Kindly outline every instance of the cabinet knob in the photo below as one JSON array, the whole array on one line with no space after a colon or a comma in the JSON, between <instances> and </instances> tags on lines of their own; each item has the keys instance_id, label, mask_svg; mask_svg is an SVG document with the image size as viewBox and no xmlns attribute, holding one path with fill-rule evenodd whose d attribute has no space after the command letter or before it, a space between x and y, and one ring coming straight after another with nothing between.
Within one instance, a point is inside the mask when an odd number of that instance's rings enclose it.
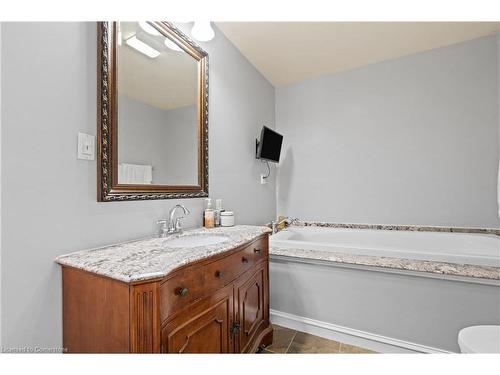
<instances>
[{"instance_id":1,"label":"cabinet knob","mask_svg":"<svg viewBox=\"0 0 500 375\"><path fill-rule=\"evenodd\" d=\"M261 253L261 249L259 248L254 248L254 252L257 253Z\"/></svg>"},{"instance_id":2,"label":"cabinet knob","mask_svg":"<svg viewBox=\"0 0 500 375\"><path fill-rule=\"evenodd\" d=\"M220 278L224 277L224 272L222 271L217 271L216 274L215 274L217 278Z\"/></svg>"},{"instance_id":3,"label":"cabinet knob","mask_svg":"<svg viewBox=\"0 0 500 375\"><path fill-rule=\"evenodd\" d=\"M242 257L242 263L248 263L248 259L246 257Z\"/></svg>"},{"instance_id":4,"label":"cabinet knob","mask_svg":"<svg viewBox=\"0 0 500 375\"><path fill-rule=\"evenodd\" d=\"M240 323L234 323L230 328L230 332L232 335L239 334L240 332Z\"/></svg>"},{"instance_id":5,"label":"cabinet knob","mask_svg":"<svg viewBox=\"0 0 500 375\"><path fill-rule=\"evenodd\" d=\"M187 295L188 293L188 289L184 287L181 287L177 289L176 294L177 295L181 297L183 297Z\"/></svg>"}]
</instances>

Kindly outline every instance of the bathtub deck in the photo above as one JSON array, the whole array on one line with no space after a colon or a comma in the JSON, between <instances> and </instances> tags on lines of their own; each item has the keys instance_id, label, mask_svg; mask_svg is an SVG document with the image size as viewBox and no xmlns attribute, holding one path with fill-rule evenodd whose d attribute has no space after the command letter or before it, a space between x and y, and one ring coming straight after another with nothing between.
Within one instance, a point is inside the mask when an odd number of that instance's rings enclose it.
<instances>
[{"instance_id":1,"label":"bathtub deck","mask_svg":"<svg viewBox=\"0 0 500 375\"><path fill-rule=\"evenodd\" d=\"M491 267L430 261L407 259L388 257L370 256L336 252L278 246L274 246L271 239L269 252L271 257L286 257L298 259L306 259L353 265L392 269L436 274L454 276L487 280L491 280L496 282L500 281L500 267Z\"/></svg>"},{"instance_id":2,"label":"bathtub deck","mask_svg":"<svg viewBox=\"0 0 500 375\"><path fill-rule=\"evenodd\" d=\"M500 232L496 229L401 226L317 223L302 225L295 224L270 236L270 257L286 257L290 260L307 260L327 262L341 266L355 266L389 271L391 270L449 277L454 277L487 282L500 285Z\"/></svg>"}]
</instances>

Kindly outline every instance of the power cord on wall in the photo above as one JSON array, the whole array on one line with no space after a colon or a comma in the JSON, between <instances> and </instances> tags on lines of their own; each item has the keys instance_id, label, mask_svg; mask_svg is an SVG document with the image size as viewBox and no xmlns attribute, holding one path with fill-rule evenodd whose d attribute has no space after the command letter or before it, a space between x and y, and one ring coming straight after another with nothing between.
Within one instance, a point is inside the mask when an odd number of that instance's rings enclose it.
<instances>
[{"instance_id":1,"label":"power cord on wall","mask_svg":"<svg viewBox=\"0 0 500 375\"><path fill-rule=\"evenodd\" d=\"M268 174L266 176L262 175L262 178L265 179L269 177L271 172L269 164L270 163L266 160L261 160L261 162L266 163L268 170Z\"/></svg>"},{"instance_id":2,"label":"power cord on wall","mask_svg":"<svg viewBox=\"0 0 500 375\"><path fill-rule=\"evenodd\" d=\"M265 184L267 184L267 179L270 175L271 174L271 170L269 164L269 162L261 159L261 162L266 163L268 170L268 171L267 175L263 174L260 175L260 183L264 185Z\"/></svg>"}]
</instances>

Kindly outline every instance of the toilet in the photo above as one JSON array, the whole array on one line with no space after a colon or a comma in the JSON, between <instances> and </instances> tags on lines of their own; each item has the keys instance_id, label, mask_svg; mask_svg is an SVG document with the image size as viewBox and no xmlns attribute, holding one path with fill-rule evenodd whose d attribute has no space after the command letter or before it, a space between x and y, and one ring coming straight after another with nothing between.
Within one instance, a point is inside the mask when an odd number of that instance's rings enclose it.
<instances>
[{"instance_id":1,"label":"toilet","mask_svg":"<svg viewBox=\"0 0 500 375\"><path fill-rule=\"evenodd\" d=\"M496 325L482 325L478 326L472 326L461 329L458 335L458 343L460 347L461 353L500 353L500 326Z\"/></svg>"}]
</instances>

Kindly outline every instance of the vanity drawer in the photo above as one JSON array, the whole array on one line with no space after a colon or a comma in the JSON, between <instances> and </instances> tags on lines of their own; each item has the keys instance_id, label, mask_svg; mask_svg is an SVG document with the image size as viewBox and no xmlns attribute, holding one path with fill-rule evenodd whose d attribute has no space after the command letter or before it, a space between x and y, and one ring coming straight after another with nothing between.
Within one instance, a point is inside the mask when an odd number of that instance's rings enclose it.
<instances>
[{"instance_id":1,"label":"vanity drawer","mask_svg":"<svg viewBox=\"0 0 500 375\"><path fill-rule=\"evenodd\" d=\"M194 266L187 268L161 284L160 289L160 298L161 304L160 309L161 321L163 321L171 315L197 300L203 297L207 289L204 282L204 266Z\"/></svg>"},{"instance_id":2,"label":"vanity drawer","mask_svg":"<svg viewBox=\"0 0 500 375\"><path fill-rule=\"evenodd\" d=\"M262 260L268 258L269 249L268 248L268 236L259 239L253 242L248 246L248 250L251 255L252 253L254 263L257 263Z\"/></svg>"},{"instance_id":3,"label":"vanity drawer","mask_svg":"<svg viewBox=\"0 0 500 375\"><path fill-rule=\"evenodd\" d=\"M229 256L206 265L205 276L206 287L212 290L220 288L231 282L252 267L262 259L267 258L268 252L267 239L262 239L253 242L241 250Z\"/></svg>"},{"instance_id":4,"label":"vanity drawer","mask_svg":"<svg viewBox=\"0 0 500 375\"><path fill-rule=\"evenodd\" d=\"M254 241L240 250L230 255L217 260L210 263L196 266L191 266L179 272L161 284L160 289L160 299L161 303L160 312L162 322L173 314L192 303L204 297L210 291L218 290L233 281L256 264L268 257L268 243L267 236Z\"/></svg>"},{"instance_id":5,"label":"vanity drawer","mask_svg":"<svg viewBox=\"0 0 500 375\"><path fill-rule=\"evenodd\" d=\"M211 290L218 289L230 283L240 275L253 266L253 261L252 257L248 255L247 249L246 248L229 256L211 263L206 266L205 275L206 287Z\"/></svg>"}]
</instances>

